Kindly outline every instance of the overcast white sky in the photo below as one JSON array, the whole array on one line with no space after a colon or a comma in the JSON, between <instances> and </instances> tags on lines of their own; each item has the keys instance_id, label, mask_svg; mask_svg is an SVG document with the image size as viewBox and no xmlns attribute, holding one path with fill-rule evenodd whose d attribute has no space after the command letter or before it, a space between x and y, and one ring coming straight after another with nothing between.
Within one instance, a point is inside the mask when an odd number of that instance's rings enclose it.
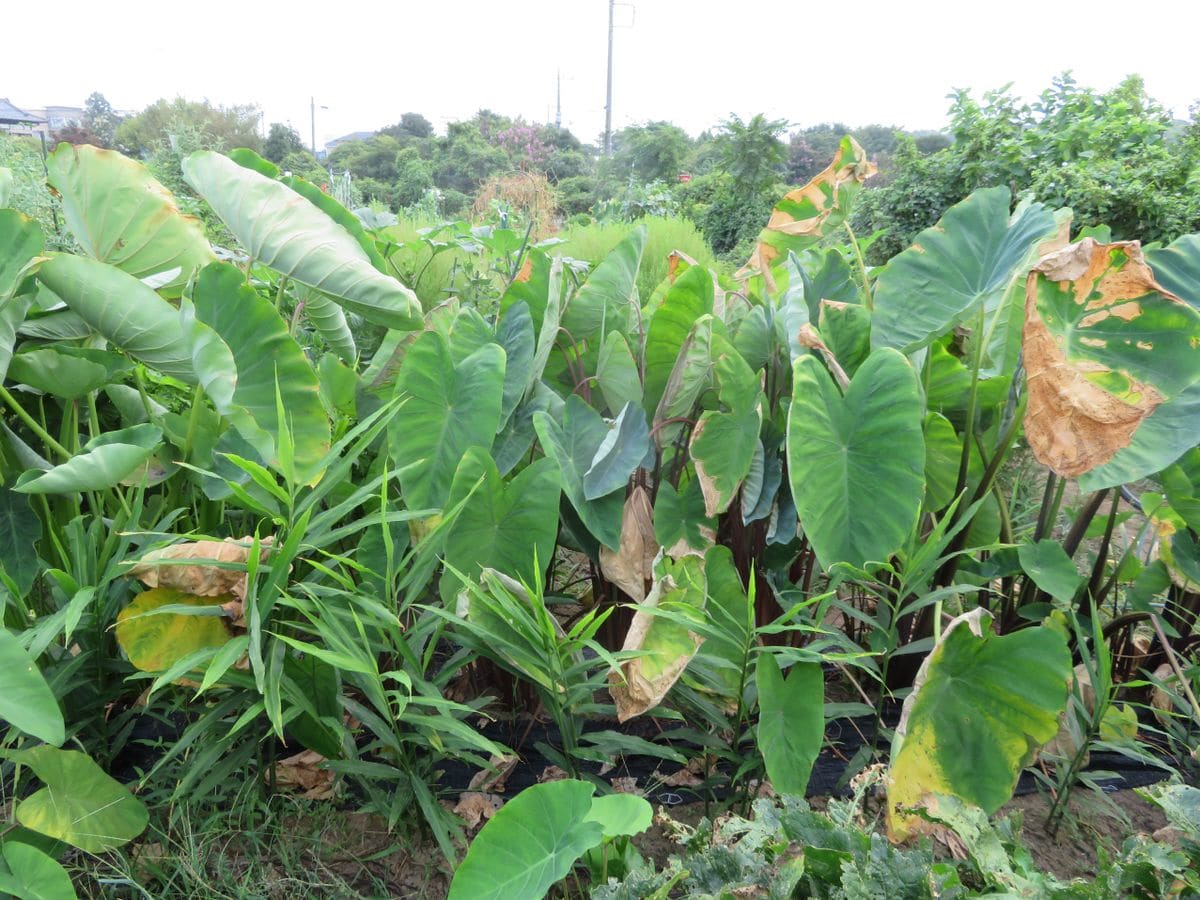
<instances>
[{"instance_id":1,"label":"overcast white sky","mask_svg":"<svg viewBox=\"0 0 1200 900\"><path fill-rule=\"evenodd\" d=\"M162 96L260 105L266 122L289 121L309 142L310 98L315 95L317 144L347 132L384 127L409 110L423 113L439 127L484 108L538 122L554 118L556 72L561 70L563 123L585 141L596 140L603 126L608 0L403 0L330 3L207 0L203 2L59 0L52 4L7 0L0 23L0 95L23 107L79 105L96 89L117 108L138 109ZM1011 82L1026 97L1038 94L1056 73L1070 68L1081 83L1105 90L1130 72L1144 75L1150 93L1182 117L1200 96L1200 1L1142 2L1035 0L906 0L817 3L800 0L633 0L616 6L614 69L614 126L667 118L695 134L735 112L745 117L760 111L800 126L835 120L853 124L877 122L911 128L942 128L952 87L981 91Z\"/></svg>"}]
</instances>

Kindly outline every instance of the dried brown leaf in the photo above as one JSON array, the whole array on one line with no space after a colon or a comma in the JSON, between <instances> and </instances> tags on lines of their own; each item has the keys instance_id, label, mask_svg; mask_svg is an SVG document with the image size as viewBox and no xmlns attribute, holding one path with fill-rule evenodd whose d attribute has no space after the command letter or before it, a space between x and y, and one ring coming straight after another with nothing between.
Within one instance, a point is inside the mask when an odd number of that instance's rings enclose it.
<instances>
[{"instance_id":1,"label":"dried brown leaf","mask_svg":"<svg viewBox=\"0 0 1200 900\"><path fill-rule=\"evenodd\" d=\"M489 762L492 768L480 770L471 779L468 786L468 791L504 793L506 780L518 763L519 757L515 755L494 755L490 757Z\"/></svg>"},{"instance_id":2,"label":"dried brown leaf","mask_svg":"<svg viewBox=\"0 0 1200 900\"><path fill-rule=\"evenodd\" d=\"M624 505L619 549L615 552L602 545L600 551L600 564L603 575L638 603L645 599L647 586L653 579L653 564L660 548L655 537L653 521L653 511L647 489L640 484L633 487Z\"/></svg>"},{"instance_id":3,"label":"dried brown leaf","mask_svg":"<svg viewBox=\"0 0 1200 900\"><path fill-rule=\"evenodd\" d=\"M244 570L224 568L202 562L184 563L179 560L205 560L215 563L244 565L248 559L253 538L247 537L239 539L228 538L223 541L204 541L179 543L147 553L128 573L150 588L163 587L177 589L196 596L213 597L231 594L239 603L226 605L228 613L234 606L240 616L240 602L244 601L247 588L247 576ZM260 561L264 561L272 548L273 536L260 540Z\"/></svg>"},{"instance_id":4,"label":"dried brown leaf","mask_svg":"<svg viewBox=\"0 0 1200 900\"><path fill-rule=\"evenodd\" d=\"M1039 313L1036 300L1039 277L1054 282L1073 282L1074 301L1086 310L1096 310L1084 323L1112 316L1130 319L1139 313L1138 299L1153 291L1176 300L1157 283L1136 241L1105 245L1088 237L1043 259L1030 273L1027 280L1024 331L1024 361L1029 399L1025 422L1026 437L1037 459L1063 477L1074 477L1104 464L1130 442L1135 431L1164 399L1154 386L1131 379L1124 397L1116 397L1087 378L1107 371L1097 363L1071 362ZM1129 257L1123 267L1110 266L1110 251L1117 247Z\"/></svg>"},{"instance_id":5,"label":"dried brown leaf","mask_svg":"<svg viewBox=\"0 0 1200 900\"><path fill-rule=\"evenodd\" d=\"M275 765L275 781L278 786L298 790L304 798L318 800L330 799L334 796L333 786L334 774L331 770L318 767L326 758L312 750L306 750L278 761Z\"/></svg>"},{"instance_id":6,"label":"dried brown leaf","mask_svg":"<svg viewBox=\"0 0 1200 900\"><path fill-rule=\"evenodd\" d=\"M491 818L504 803L504 799L495 794L475 791L468 791L462 793L452 812L463 819L468 829L474 829L478 827L485 821Z\"/></svg>"}]
</instances>

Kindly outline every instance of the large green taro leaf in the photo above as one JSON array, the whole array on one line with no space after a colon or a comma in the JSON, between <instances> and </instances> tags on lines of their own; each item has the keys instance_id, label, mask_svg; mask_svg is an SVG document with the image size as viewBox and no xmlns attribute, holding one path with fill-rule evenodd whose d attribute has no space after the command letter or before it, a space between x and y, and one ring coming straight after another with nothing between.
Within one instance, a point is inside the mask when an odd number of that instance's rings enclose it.
<instances>
[{"instance_id":1,"label":"large green taro leaf","mask_svg":"<svg viewBox=\"0 0 1200 900\"><path fill-rule=\"evenodd\" d=\"M714 377L718 387L718 398L724 410L708 410L701 415L693 431L689 449L705 501L705 514L714 517L728 508L749 471L756 450L762 421L763 398L756 375L727 340L714 337Z\"/></svg>"},{"instance_id":2,"label":"large green taro leaf","mask_svg":"<svg viewBox=\"0 0 1200 900\"><path fill-rule=\"evenodd\" d=\"M681 478L681 485L678 490L665 480L659 484L654 508L654 527L656 540L664 549L667 555L673 558L689 554L702 555L714 544L716 537L717 519L706 515L705 501L698 479L693 476Z\"/></svg>"},{"instance_id":3,"label":"large green taro leaf","mask_svg":"<svg viewBox=\"0 0 1200 900\"><path fill-rule=\"evenodd\" d=\"M621 410L627 402L642 406L643 392L641 377L625 336L618 331L610 331L599 353L596 374L596 381L610 412L614 414Z\"/></svg>"},{"instance_id":4,"label":"large green taro leaf","mask_svg":"<svg viewBox=\"0 0 1200 900\"><path fill-rule=\"evenodd\" d=\"M6 303L17 293L26 277L35 269L44 245L44 236L37 222L13 209L0 209L0 303Z\"/></svg>"},{"instance_id":5,"label":"large green taro leaf","mask_svg":"<svg viewBox=\"0 0 1200 900\"><path fill-rule=\"evenodd\" d=\"M372 322L399 330L421 328L422 319L420 304L414 293L396 280L377 271L356 238L296 191L212 151L199 151L183 160L184 179L204 198L235 235L253 259L331 297L342 306Z\"/></svg>"},{"instance_id":6,"label":"large green taro leaf","mask_svg":"<svg viewBox=\"0 0 1200 900\"><path fill-rule=\"evenodd\" d=\"M445 336L433 331L423 333L408 350L397 379L396 394L403 401L389 425L389 448L396 463L405 503L412 510L444 507L454 473L467 450L477 446L489 451L500 422L506 356L500 346L489 342L455 365Z\"/></svg>"},{"instance_id":7,"label":"large green taro leaf","mask_svg":"<svg viewBox=\"0 0 1200 900\"><path fill-rule=\"evenodd\" d=\"M302 303L305 316L328 346L340 358L349 365L353 366L357 359L357 345L343 309L323 293L301 286L297 292L298 300Z\"/></svg>"},{"instance_id":8,"label":"large green taro leaf","mask_svg":"<svg viewBox=\"0 0 1200 900\"><path fill-rule=\"evenodd\" d=\"M482 568L491 568L526 584L533 584L540 569L544 569L552 557L557 535L560 491L558 470L553 461L546 458L538 459L505 484L489 452L480 447L473 447L466 452L456 471L451 485L447 508L452 509L465 499L465 504L451 525L446 538L444 555L447 566L476 581ZM459 586L458 576L449 570L443 575L442 592L444 597L453 597Z\"/></svg>"},{"instance_id":9,"label":"large green taro leaf","mask_svg":"<svg viewBox=\"0 0 1200 900\"><path fill-rule=\"evenodd\" d=\"M178 297L196 271L216 259L205 236L204 225L198 218L181 214L172 195L139 163L114 151L63 143L47 158L48 182L61 196L65 220L86 254L139 278L180 270L159 289L168 297Z\"/></svg>"},{"instance_id":10,"label":"large green taro leaf","mask_svg":"<svg viewBox=\"0 0 1200 900\"><path fill-rule=\"evenodd\" d=\"M677 359L694 325L701 316L713 313L713 281L707 270L699 266L693 266L680 275L670 287L649 323L646 337L644 406L648 414L654 415L664 394Z\"/></svg>"},{"instance_id":11,"label":"large green taro leaf","mask_svg":"<svg viewBox=\"0 0 1200 900\"><path fill-rule=\"evenodd\" d=\"M1172 463L1189 446L1181 443L1196 434L1195 423L1173 421L1173 401L1188 407L1200 376L1200 313L1157 283L1136 242L1102 244L1089 237L1041 261L1027 279L1024 355L1029 400L1025 421L1025 435L1037 459L1065 478L1079 476L1112 462L1124 451L1124 465L1111 467L1103 479L1095 475L1088 479L1091 490L1146 476ZM1160 424L1183 426L1152 429L1144 438L1140 433L1161 410Z\"/></svg>"},{"instance_id":12,"label":"large green taro leaf","mask_svg":"<svg viewBox=\"0 0 1200 900\"><path fill-rule=\"evenodd\" d=\"M536 349L536 341L532 318L527 304L520 302L509 307L501 316L493 339L505 350L505 375L502 397L501 428L507 423L526 392L531 382Z\"/></svg>"},{"instance_id":13,"label":"large green taro leaf","mask_svg":"<svg viewBox=\"0 0 1200 900\"><path fill-rule=\"evenodd\" d=\"M657 707L683 673L703 642L703 638L686 623L693 619L697 626L702 622L707 598L707 588L704 558L688 555L676 561L665 559L660 562L653 587L631 622L621 650L639 654L622 662L620 671L609 674L609 690L615 704L619 721L623 722Z\"/></svg>"},{"instance_id":14,"label":"large green taro leaf","mask_svg":"<svg viewBox=\"0 0 1200 900\"><path fill-rule=\"evenodd\" d=\"M619 549L624 493L618 490L591 500L587 498L584 480L601 445L608 436L610 429L601 416L576 394L567 399L560 424L547 411L534 412L534 426L543 450L558 465L563 491L585 526L598 541L613 550Z\"/></svg>"},{"instance_id":15,"label":"large green taro leaf","mask_svg":"<svg viewBox=\"0 0 1200 900\"><path fill-rule=\"evenodd\" d=\"M146 672L161 672L167 670L196 651L223 646L231 638L220 604L233 600L228 596L220 597L198 596L172 588L160 587L138 593L118 614L115 630L118 643L136 668ZM195 608L197 613L162 611L163 607Z\"/></svg>"},{"instance_id":16,"label":"large green taro leaf","mask_svg":"<svg viewBox=\"0 0 1200 900\"><path fill-rule=\"evenodd\" d=\"M826 569L842 561L859 567L870 561L884 561L900 548L915 524L924 492L925 449L922 428L924 410L914 370L899 352L886 348L874 351L853 377L844 398L816 356L801 357L794 365L793 392L787 431L787 460L792 493L800 519L819 561Z\"/></svg>"},{"instance_id":17,"label":"large green taro leaf","mask_svg":"<svg viewBox=\"0 0 1200 900\"><path fill-rule=\"evenodd\" d=\"M194 369L218 411L229 418L241 434L272 466L279 466L280 409L290 430L296 478L303 483L314 479L331 446L330 423L322 402L317 374L288 330L287 324L270 303L245 282L243 274L227 263L214 263L202 270L193 293L194 321L190 323Z\"/></svg>"},{"instance_id":18,"label":"large green taro leaf","mask_svg":"<svg viewBox=\"0 0 1200 900\"><path fill-rule=\"evenodd\" d=\"M824 684L820 664L813 662L794 662L785 678L773 653L763 651L757 656L756 677L760 714L756 733L758 745L773 787L780 794L805 796L812 768L822 745L824 736Z\"/></svg>"},{"instance_id":19,"label":"large green taro leaf","mask_svg":"<svg viewBox=\"0 0 1200 900\"><path fill-rule=\"evenodd\" d=\"M197 381L191 363L191 356L177 310L153 290L134 277L110 265L84 257L54 253L38 270L38 278L93 329L114 345L140 361L164 374L192 383Z\"/></svg>"},{"instance_id":20,"label":"large green taro leaf","mask_svg":"<svg viewBox=\"0 0 1200 900\"><path fill-rule=\"evenodd\" d=\"M1178 238L1166 247L1146 249L1145 258L1160 285L1194 307L1200 309L1200 234L1191 234Z\"/></svg>"},{"instance_id":21,"label":"large green taro leaf","mask_svg":"<svg viewBox=\"0 0 1200 900\"><path fill-rule=\"evenodd\" d=\"M32 469L22 474L14 485L13 490L20 493L35 494L57 493L70 495L86 491L104 490L125 482L139 472L155 453L162 442L163 433L159 427L146 423L103 434L85 444L81 452L65 462L48 470Z\"/></svg>"},{"instance_id":22,"label":"large green taro leaf","mask_svg":"<svg viewBox=\"0 0 1200 900\"><path fill-rule=\"evenodd\" d=\"M632 310L636 308L636 279L647 236L646 226L637 226L593 270L586 281L569 301L562 315L562 325L576 342L599 335L601 331L625 330Z\"/></svg>"},{"instance_id":23,"label":"large green taro leaf","mask_svg":"<svg viewBox=\"0 0 1200 900\"><path fill-rule=\"evenodd\" d=\"M31 769L44 784L42 788L20 802L16 810L17 821L31 830L63 841L89 853L99 853L126 843L141 834L149 820L144 805L124 787L108 775L85 753L42 745L31 749L3 751L3 757Z\"/></svg>"},{"instance_id":24,"label":"large green taro leaf","mask_svg":"<svg viewBox=\"0 0 1200 900\"><path fill-rule=\"evenodd\" d=\"M0 719L33 737L52 745L60 745L65 739L64 720L56 699L34 662L18 641L6 628L0 627Z\"/></svg>"},{"instance_id":25,"label":"large green taro leaf","mask_svg":"<svg viewBox=\"0 0 1200 900\"><path fill-rule=\"evenodd\" d=\"M0 874L0 892L25 900L76 900L77 896L69 874L54 858L31 844L10 839L5 841L0 850L6 871Z\"/></svg>"},{"instance_id":26,"label":"large green taro leaf","mask_svg":"<svg viewBox=\"0 0 1200 900\"><path fill-rule=\"evenodd\" d=\"M1024 205L1010 216L1010 193L1006 187L980 189L947 211L936 225L920 233L913 246L894 257L880 274L875 289L871 339L873 348L892 347L908 354L928 344L977 311L980 303L989 314L999 307L1010 284L1034 263L1030 253L1059 228L1052 214L1040 204Z\"/></svg>"},{"instance_id":27,"label":"large green taro leaf","mask_svg":"<svg viewBox=\"0 0 1200 900\"><path fill-rule=\"evenodd\" d=\"M40 564L35 545L41 535L41 521L33 509L29 499L6 488L0 488L0 569L14 584L21 599L28 594L40 569Z\"/></svg>"},{"instance_id":28,"label":"large green taro leaf","mask_svg":"<svg viewBox=\"0 0 1200 900\"><path fill-rule=\"evenodd\" d=\"M132 368L132 364L123 356L116 352L75 347L66 344L41 346L21 350L10 359L8 377L13 381L67 400L77 400L120 379L120 374Z\"/></svg>"},{"instance_id":29,"label":"large green taro leaf","mask_svg":"<svg viewBox=\"0 0 1200 900\"><path fill-rule=\"evenodd\" d=\"M544 897L552 886L567 875L575 862L584 852L600 844L605 834L601 820L591 818L594 786L573 779L535 785L522 791L497 811L472 842L467 854L455 873L447 900L525 900Z\"/></svg>"},{"instance_id":30,"label":"large green taro leaf","mask_svg":"<svg viewBox=\"0 0 1200 900\"><path fill-rule=\"evenodd\" d=\"M634 472L647 457L652 446L646 417L639 406L627 403L610 425L608 433L597 449L590 466L583 475L584 497L590 501L607 495L625 486Z\"/></svg>"},{"instance_id":31,"label":"large green taro leaf","mask_svg":"<svg viewBox=\"0 0 1200 900\"><path fill-rule=\"evenodd\" d=\"M1010 798L1021 769L1028 764L1037 748L1058 733L1058 716L1066 705L1071 658L1062 634L1043 625L1000 636L991 633L988 613L980 610L955 620L923 664L894 741L888 791L888 821L890 836L899 841L921 828L923 820L909 811L921 807L933 795L953 795L992 814Z\"/></svg>"}]
</instances>

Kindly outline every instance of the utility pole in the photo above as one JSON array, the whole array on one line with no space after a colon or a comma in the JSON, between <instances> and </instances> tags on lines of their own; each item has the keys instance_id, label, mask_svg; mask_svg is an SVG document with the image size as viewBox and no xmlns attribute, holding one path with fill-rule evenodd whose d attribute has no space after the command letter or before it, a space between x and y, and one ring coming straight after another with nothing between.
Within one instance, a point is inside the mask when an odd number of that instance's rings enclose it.
<instances>
[{"instance_id":1,"label":"utility pole","mask_svg":"<svg viewBox=\"0 0 1200 900\"><path fill-rule=\"evenodd\" d=\"M559 69L556 74L556 111L555 122L556 128L561 128L562 117L561 114L561 70Z\"/></svg>"},{"instance_id":2,"label":"utility pole","mask_svg":"<svg viewBox=\"0 0 1200 900\"><path fill-rule=\"evenodd\" d=\"M607 85L606 103L605 110L604 155L610 155L612 151L612 97L613 63L614 13L615 0L609 0L608 21Z\"/></svg>"},{"instance_id":3,"label":"utility pole","mask_svg":"<svg viewBox=\"0 0 1200 900\"><path fill-rule=\"evenodd\" d=\"M310 96L310 115L311 137L311 148L313 156L316 157L315 128L315 96Z\"/></svg>"}]
</instances>

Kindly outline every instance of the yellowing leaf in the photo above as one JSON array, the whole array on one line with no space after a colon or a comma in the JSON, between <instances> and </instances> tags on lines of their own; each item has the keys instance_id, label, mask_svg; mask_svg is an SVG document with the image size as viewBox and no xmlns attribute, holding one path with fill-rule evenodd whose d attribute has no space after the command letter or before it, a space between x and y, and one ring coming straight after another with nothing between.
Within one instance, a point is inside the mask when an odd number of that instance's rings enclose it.
<instances>
[{"instance_id":1,"label":"yellowing leaf","mask_svg":"<svg viewBox=\"0 0 1200 900\"><path fill-rule=\"evenodd\" d=\"M849 212L850 202L861 184L878 170L866 157L865 151L852 137L843 137L840 147L830 165L805 185L788 193L775 207L766 227L760 234L758 243L748 262L735 276L743 280L755 275L762 275L770 292L775 290L775 283L770 271L774 261L789 251L798 252L816 244L834 228L840 226Z\"/></svg>"},{"instance_id":2,"label":"yellowing leaf","mask_svg":"<svg viewBox=\"0 0 1200 900\"><path fill-rule=\"evenodd\" d=\"M200 597L170 588L157 588L139 594L118 614L115 628L117 640L133 665L141 671L162 672L199 649L223 646L231 637L222 614L155 613L157 609L168 605L216 608L221 600L230 601L230 597Z\"/></svg>"}]
</instances>

